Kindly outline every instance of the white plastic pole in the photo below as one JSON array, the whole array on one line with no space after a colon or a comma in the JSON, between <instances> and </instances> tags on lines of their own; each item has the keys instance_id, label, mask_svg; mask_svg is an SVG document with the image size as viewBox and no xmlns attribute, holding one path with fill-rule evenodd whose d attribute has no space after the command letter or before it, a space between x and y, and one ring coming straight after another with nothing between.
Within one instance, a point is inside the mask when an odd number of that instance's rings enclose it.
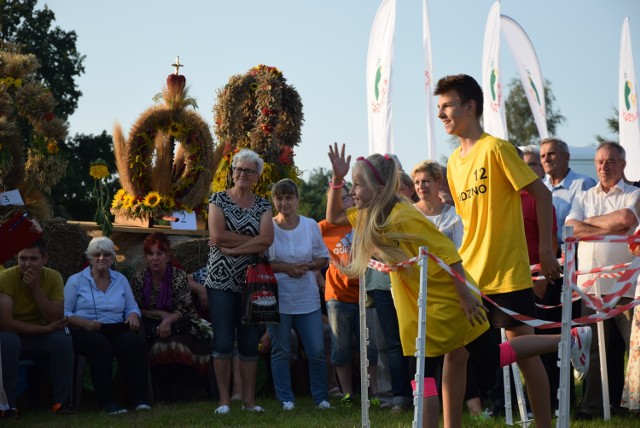
<instances>
[{"instance_id":1,"label":"white plastic pole","mask_svg":"<svg viewBox=\"0 0 640 428\"><path fill-rule=\"evenodd\" d=\"M416 388L414 392L414 413L413 428L421 428L422 424L424 408L423 409L424 381L425 359L426 317L427 291L427 273L428 261L426 255L428 251L427 247L420 247L419 261L420 271L420 286L418 298L418 335L416 339L416 369L415 380Z\"/></svg>"},{"instance_id":2,"label":"white plastic pole","mask_svg":"<svg viewBox=\"0 0 640 428\"><path fill-rule=\"evenodd\" d=\"M607 360L603 321L597 322L598 346L600 361L601 383L602 391L603 413L604 420L606 421L611 419L610 408L609 385L608 381ZM599 284L596 281L595 286L595 296L600 299L601 295Z\"/></svg>"},{"instance_id":3,"label":"white plastic pole","mask_svg":"<svg viewBox=\"0 0 640 428\"><path fill-rule=\"evenodd\" d=\"M508 365L502 368L503 374L504 399L505 415L506 419L505 423L509 426L513 426L513 412L512 408L511 387L509 367ZM501 329L502 337L506 337L504 330L505 329Z\"/></svg>"},{"instance_id":4,"label":"white plastic pole","mask_svg":"<svg viewBox=\"0 0 640 428\"><path fill-rule=\"evenodd\" d=\"M565 261L563 275L564 278L561 299L562 306L561 329L561 339L558 350L558 365L560 368L560 374L559 385L557 393L559 407L556 414L557 417L556 428L569 428L570 414L570 393L569 395L571 370L570 363L570 357L572 318L572 283L575 270L575 243L565 244ZM573 236L573 227L569 226L563 226L563 238L565 243L567 238Z\"/></svg>"},{"instance_id":5,"label":"white plastic pole","mask_svg":"<svg viewBox=\"0 0 640 428\"><path fill-rule=\"evenodd\" d=\"M528 417L528 413L524 396L523 387L521 382L519 369L516 363L512 363L511 368L513 375L514 383L520 416L520 425L526 427L532 422ZM510 381L509 366L505 366L503 369L504 391L505 398L506 422L507 425L513 425L513 414L511 402L511 388ZM507 340L505 328L501 328L501 336L502 342L506 342Z\"/></svg>"},{"instance_id":6,"label":"white plastic pole","mask_svg":"<svg viewBox=\"0 0 640 428\"><path fill-rule=\"evenodd\" d=\"M362 428L370 428L368 390L369 384L368 368L369 362L367 356L367 348L369 340L368 334L368 330L366 322L366 289L365 276L361 274L359 281L359 310L360 332L360 359L361 381L361 424Z\"/></svg>"},{"instance_id":7,"label":"white plastic pole","mask_svg":"<svg viewBox=\"0 0 640 428\"><path fill-rule=\"evenodd\" d=\"M519 424L524 427L528 427L531 423L533 421L529 419L527 410L526 403L524 396L523 386L520 377L520 372L517 363L512 363L511 367L513 374L515 388L520 416L520 420Z\"/></svg>"}]
</instances>

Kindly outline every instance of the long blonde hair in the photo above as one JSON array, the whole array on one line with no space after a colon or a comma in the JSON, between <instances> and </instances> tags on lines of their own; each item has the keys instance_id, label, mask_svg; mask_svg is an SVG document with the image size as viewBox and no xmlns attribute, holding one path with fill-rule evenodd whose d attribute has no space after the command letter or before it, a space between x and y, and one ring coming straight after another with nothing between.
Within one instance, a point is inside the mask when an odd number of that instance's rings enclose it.
<instances>
[{"instance_id":1,"label":"long blonde hair","mask_svg":"<svg viewBox=\"0 0 640 428\"><path fill-rule=\"evenodd\" d=\"M362 275L366 272L369 259L375 253L376 257L386 262L395 262L403 260L408 256L398 245L398 241L407 239L406 234L394 233L389 233L389 215L394 206L401 201L397 195L399 188L399 172L397 162L393 157L386 155L374 154L366 158L358 158L353 168L361 172L365 183L373 189L383 185L383 192L377 192L373 198L358 214L358 219L355 227L349 265L343 268L344 273L351 277Z\"/></svg>"}]
</instances>

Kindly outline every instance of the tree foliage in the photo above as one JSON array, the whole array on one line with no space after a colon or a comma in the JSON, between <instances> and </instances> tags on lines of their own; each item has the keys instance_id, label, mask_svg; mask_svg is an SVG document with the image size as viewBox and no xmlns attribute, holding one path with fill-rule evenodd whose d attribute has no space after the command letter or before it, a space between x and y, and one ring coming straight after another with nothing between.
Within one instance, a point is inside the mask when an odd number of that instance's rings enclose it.
<instances>
[{"instance_id":1,"label":"tree foliage","mask_svg":"<svg viewBox=\"0 0 640 428\"><path fill-rule=\"evenodd\" d=\"M15 43L22 46L22 53L30 53L36 55L41 67L35 72L51 91L58 104L55 111L56 115L66 119L76 109L79 97L83 94L78 89L75 78L85 72L83 64L85 56L80 54L76 48L77 35L74 31L64 31L59 26L52 27L56 15L46 5L40 10L35 10L37 0L0 0L0 41Z\"/></svg>"},{"instance_id":2,"label":"tree foliage","mask_svg":"<svg viewBox=\"0 0 640 428\"><path fill-rule=\"evenodd\" d=\"M600 143L609 141L618 142L619 140L619 110L614 107L613 110L614 112L612 116L606 118L608 131L615 137L611 138L608 138L604 136L600 135L596 135L596 140Z\"/></svg>"},{"instance_id":3,"label":"tree foliage","mask_svg":"<svg viewBox=\"0 0 640 428\"><path fill-rule=\"evenodd\" d=\"M505 102L505 110L510 142L517 146L534 144L538 145L541 139L537 128L525 93L522 85L520 79L516 77L511 80L508 85L509 90L509 94ZM544 84L547 124L548 131L551 136L555 135L558 126L567 120L554 105L556 99L551 89L551 81L545 80Z\"/></svg>"},{"instance_id":4,"label":"tree foliage","mask_svg":"<svg viewBox=\"0 0 640 428\"><path fill-rule=\"evenodd\" d=\"M311 171L308 181L302 181L299 186L300 198L300 202L298 211L302 215L312 218L317 221L325 219L326 215L326 194L329 180L331 177L331 171L323 168L316 168Z\"/></svg>"},{"instance_id":5,"label":"tree foliage","mask_svg":"<svg viewBox=\"0 0 640 428\"><path fill-rule=\"evenodd\" d=\"M114 176L116 169L112 143L112 137L104 131L98 136L93 135L77 134L60 147L60 153L68 162L67 175L53 188L50 198L50 203L54 212L54 216L58 216L70 219L88 221L93 220L96 209L96 201L92 199L91 192L94 186L94 180L89 174L90 163L100 158L106 161L109 170L112 174L108 184L108 188L111 199L118 188L118 182Z\"/></svg>"}]
</instances>

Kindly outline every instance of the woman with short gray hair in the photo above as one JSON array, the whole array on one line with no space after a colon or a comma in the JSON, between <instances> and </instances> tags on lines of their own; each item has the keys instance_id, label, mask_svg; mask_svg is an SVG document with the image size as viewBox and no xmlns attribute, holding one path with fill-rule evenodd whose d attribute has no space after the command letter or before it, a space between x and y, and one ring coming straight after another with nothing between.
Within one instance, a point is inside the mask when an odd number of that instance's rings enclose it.
<instances>
[{"instance_id":1,"label":"woman with short gray hair","mask_svg":"<svg viewBox=\"0 0 640 428\"><path fill-rule=\"evenodd\" d=\"M244 286L247 267L268 249L273 241L274 232L273 228L271 204L264 198L254 194L253 189L263 169L263 161L255 152L243 148L232 159L232 170L233 186L227 190L214 193L209 200L209 215L208 219L210 252L207 267L208 276L205 282L213 331L212 346L216 379L219 392L219 406L215 409L215 414L228 414L230 410L230 392L233 346L236 341L240 363L244 404L243 411L262 412L263 408L255 404L255 389L259 337L257 325L246 325L241 322L242 308L242 291Z\"/></svg>"},{"instance_id":2,"label":"woman with short gray hair","mask_svg":"<svg viewBox=\"0 0 640 428\"><path fill-rule=\"evenodd\" d=\"M90 265L82 271L70 277L64 289L64 314L68 319L75 352L86 357L90 363L91 374L98 400L104 412L110 415L124 413L128 410L116 404L112 375L112 363L115 355L124 371L125 378L134 399L136 411L149 410L148 383L148 363L146 347L138 332L140 325L140 312L127 279L120 273L111 269L115 260L115 246L108 237L96 237L89 243L86 253Z\"/></svg>"}]
</instances>

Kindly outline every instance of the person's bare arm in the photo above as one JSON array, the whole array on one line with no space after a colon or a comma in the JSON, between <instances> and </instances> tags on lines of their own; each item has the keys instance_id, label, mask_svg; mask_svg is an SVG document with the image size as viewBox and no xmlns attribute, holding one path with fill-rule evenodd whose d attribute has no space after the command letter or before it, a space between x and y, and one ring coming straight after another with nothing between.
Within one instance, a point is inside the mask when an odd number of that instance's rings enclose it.
<instances>
[{"instance_id":1,"label":"person's bare arm","mask_svg":"<svg viewBox=\"0 0 640 428\"><path fill-rule=\"evenodd\" d=\"M189 287L192 293L196 295L201 305L204 310L208 311L208 300L206 291L206 287L201 284L194 279L192 273L187 276Z\"/></svg>"},{"instance_id":2,"label":"person's bare arm","mask_svg":"<svg viewBox=\"0 0 640 428\"><path fill-rule=\"evenodd\" d=\"M565 226L573 226L573 236L578 239L585 237L601 235L616 234L615 232L592 225L584 221L573 219L565 221Z\"/></svg>"},{"instance_id":3,"label":"person's bare arm","mask_svg":"<svg viewBox=\"0 0 640 428\"><path fill-rule=\"evenodd\" d=\"M51 321L45 325L41 325L28 323L15 319L13 315L14 311L14 302L12 297L4 293L0 293L0 331L14 332L18 334L27 335L46 334L63 328L67 322L66 318L62 316L59 319Z\"/></svg>"},{"instance_id":4,"label":"person's bare arm","mask_svg":"<svg viewBox=\"0 0 640 428\"><path fill-rule=\"evenodd\" d=\"M635 214L629 208L624 208L610 213L591 217L584 220L584 222L590 225L607 231L612 234L621 233L626 233L631 228L635 228L637 221Z\"/></svg>"},{"instance_id":5,"label":"person's bare arm","mask_svg":"<svg viewBox=\"0 0 640 428\"><path fill-rule=\"evenodd\" d=\"M265 211L262 215L260 225L260 232L255 236L243 243L234 247L227 247L219 244L218 247L223 254L234 256L249 254L261 254L265 252L273 242L274 232L271 211Z\"/></svg>"},{"instance_id":6,"label":"person's bare arm","mask_svg":"<svg viewBox=\"0 0 640 428\"><path fill-rule=\"evenodd\" d=\"M541 273L550 281L561 276L562 269L557 260L553 247L553 209L551 193L539 178L523 188L535 199L536 205L536 215L539 234L539 245L538 249L541 267Z\"/></svg>"},{"instance_id":7,"label":"person's bare arm","mask_svg":"<svg viewBox=\"0 0 640 428\"><path fill-rule=\"evenodd\" d=\"M68 325L74 328L80 329L88 331L96 331L100 329L102 325L99 321L95 320L90 320L86 319L76 316L68 316Z\"/></svg>"},{"instance_id":8,"label":"person's bare arm","mask_svg":"<svg viewBox=\"0 0 640 428\"><path fill-rule=\"evenodd\" d=\"M228 230L226 230L226 227L224 214L221 208L213 204L209 204L208 226L210 238L210 244L216 246L231 247L235 247L246 242L252 237Z\"/></svg>"},{"instance_id":9,"label":"person's bare arm","mask_svg":"<svg viewBox=\"0 0 640 428\"><path fill-rule=\"evenodd\" d=\"M471 325L473 326L477 323L481 323L487 320L486 309L481 302L471 291L466 284L453 275L452 278L455 290L458 295L461 307ZM464 270L461 262L457 262L450 265L450 267L464 278L466 278Z\"/></svg>"},{"instance_id":10,"label":"person's bare arm","mask_svg":"<svg viewBox=\"0 0 640 428\"><path fill-rule=\"evenodd\" d=\"M64 301L62 300L55 301L50 299L44 292L40 285L42 273L42 269L37 269L33 268L29 268L21 269L22 273L22 281L33 298L39 313L45 321L52 322L60 319L64 317ZM60 279L60 287L62 287L62 280Z\"/></svg>"},{"instance_id":11,"label":"person's bare arm","mask_svg":"<svg viewBox=\"0 0 640 428\"><path fill-rule=\"evenodd\" d=\"M332 166L332 173L331 184L327 197L326 220L335 225L348 225L350 224L346 214L346 210L342 207L342 187L344 184L344 179L348 172L350 164L351 156L345 156L345 147L344 143L339 151L337 142L334 145L329 147L329 156Z\"/></svg>"}]
</instances>

